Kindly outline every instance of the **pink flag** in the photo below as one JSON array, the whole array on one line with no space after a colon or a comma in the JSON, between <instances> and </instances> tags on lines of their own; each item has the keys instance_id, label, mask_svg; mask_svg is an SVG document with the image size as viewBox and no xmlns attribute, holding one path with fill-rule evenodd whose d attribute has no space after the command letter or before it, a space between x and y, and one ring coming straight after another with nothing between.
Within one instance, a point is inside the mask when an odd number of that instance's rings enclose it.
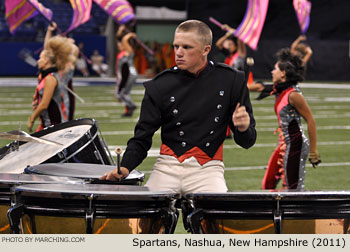
<instances>
[{"instance_id":1,"label":"pink flag","mask_svg":"<svg viewBox=\"0 0 350 252\"><path fill-rule=\"evenodd\" d=\"M50 9L46 8L40 3L36 0L5 0L6 18L12 34L14 34L16 30L24 21L28 20L33 17L40 13L46 17L50 22L52 18L52 12Z\"/></svg>"},{"instance_id":2,"label":"pink flag","mask_svg":"<svg viewBox=\"0 0 350 252\"><path fill-rule=\"evenodd\" d=\"M78 27L78 26L87 22L90 18L92 4L92 0L70 0L71 5L73 9L73 16L71 25L65 33L67 33Z\"/></svg>"},{"instance_id":3,"label":"pink flag","mask_svg":"<svg viewBox=\"0 0 350 252\"><path fill-rule=\"evenodd\" d=\"M102 8L109 15L113 17L118 23L119 24L124 24L130 21L135 18L135 16L133 8L128 1L124 0L94 0L94 2Z\"/></svg>"},{"instance_id":4,"label":"pink flag","mask_svg":"<svg viewBox=\"0 0 350 252\"><path fill-rule=\"evenodd\" d=\"M234 35L254 50L256 50L258 41L259 41L260 35L264 24L268 6L269 0L248 0L247 8L244 19L234 33Z\"/></svg>"},{"instance_id":5,"label":"pink flag","mask_svg":"<svg viewBox=\"0 0 350 252\"><path fill-rule=\"evenodd\" d=\"M28 0L29 3L42 15L50 22L51 22L52 18L52 11L49 9L45 7L40 3L36 0Z\"/></svg>"},{"instance_id":6,"label":"pink flag","mask_svg":"<svg viewBox=\"0 0 350 252\"><path fill-rule=\"evenodd\" d=\"M311 6L311 2L310 2L306 0L293 0L294 9L295 9L298 20L300 27L302 35L303 33L304 35L307 30L309 25L310 19Z\"/></svg>"}]
</instances>

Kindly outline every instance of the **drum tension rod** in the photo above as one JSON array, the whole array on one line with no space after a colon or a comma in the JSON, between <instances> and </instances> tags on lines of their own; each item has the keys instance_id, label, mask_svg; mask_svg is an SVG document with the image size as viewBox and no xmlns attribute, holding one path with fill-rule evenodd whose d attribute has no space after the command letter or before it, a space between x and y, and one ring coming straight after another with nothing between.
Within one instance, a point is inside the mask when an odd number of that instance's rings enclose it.
<instances>
[{"instance_id":1,"label":"drum tension rod","mask_svg":"<svg viewBox=\"0 0 350 252\"><path fill-rule=\"evenodd\" d=\"M93 145L95 149L94 154L97 159L101 161L104 166L105 164L105 163L94 141L94 140L97 136L98 133L96 131L96 133L93 137L92 135L90 129L86 134Z\"/></svg>"},{"instance_id":2,"label":"drum tension rod","mask_svg":"<svg viewBox=\"0 0 350 252\"><path fill-rule=\"evenodd\" d=\"M87 209L86 216L86 233L88 234L92 234L93 230L94 220L94 211L92 207L92 202L94 198L94 194L91 194L91 195L87 197L89 201L89 208Z\"/></svg>"},{"instance_id":3,"label":"drum tension rod","mask_svg":"<svg viewBox=\"0 0 350 252\"><path fill-rule=\"evenodd\" d=\"M105 140L99 127L98 128L98 124L96 120L96 125L99 133L100 139L101 137L102 144L105 150L109 155L110 160L111 160L113 165L116 165L114 158L113 158L111 153Z\"/></svg>"},{"instance_id":4,"label":"drum tension rod","mask_svg":"<svg viewBox=\"0 0 350 252\"><path fill-rule=\"evenodd\" d=\"M280 208L280 201L282 198L282 196L281 195L277 195L275 199L276 201L276 206L277 206L274 212L274 221L275 233L280 234L282 233L282 212Z\"/></svg>"}]
</instances>

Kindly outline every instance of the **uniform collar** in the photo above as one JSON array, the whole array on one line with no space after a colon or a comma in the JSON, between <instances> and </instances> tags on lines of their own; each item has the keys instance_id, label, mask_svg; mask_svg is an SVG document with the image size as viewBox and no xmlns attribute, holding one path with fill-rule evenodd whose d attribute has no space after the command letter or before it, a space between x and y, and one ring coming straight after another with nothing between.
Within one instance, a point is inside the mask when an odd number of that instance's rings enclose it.
<instances>
[{"instance_id":1,"label":"uniform collar","mask_svg":"<svg viewBox=\"0 0 350 252\"><path fill-rule=\"evenodd\" d=\"M189 72L185 70L181 71L186 74L186 75L191 77L198 78L198 77L203 75L210 71L210 70L212 67L214 63L211 61L207 61L205 66L201 69L195 74Z\"/></svg>"}]
</instances>

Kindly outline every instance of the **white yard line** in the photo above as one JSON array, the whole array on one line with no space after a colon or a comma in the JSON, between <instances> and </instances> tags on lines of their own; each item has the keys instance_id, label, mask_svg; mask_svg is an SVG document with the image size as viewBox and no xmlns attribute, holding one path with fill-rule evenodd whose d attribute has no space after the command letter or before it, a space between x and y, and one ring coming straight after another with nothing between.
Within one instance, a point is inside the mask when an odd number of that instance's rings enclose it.
<instances>
[{"instance_id":1,"label":"white yard line","mask_svg":"<svg viewBox=\"0 0 350 252\"><path fill-rule=\"evenodd\" d=\"M350 145L350 141L329 141L325 142L320 142L316 143L320 146L323 146L328 145L326 146L333 145ZM278 143L268 143L266 144L256 144L252 147L255 148L267 148L265 147L272 148L278 145L276 144ZM148 155L150 157L157 157L159 154L159 148L153 148L149 150ZM126 146L109 145L108 148L113 156L116 156L116 154L114 154L114 150L118 147L121 147L124 151L126 147ZM243 147L241 147L237 145L227 145L226 143L223 147L225 148L223 149L239 149Z\"/></svg>"},{"instance_id":2,"label":"white yard line","mask_svg":"<svg viewBox=\"0 0 350 252\"><path fill-rule=\"evenodd\" d=\"M350 130L350 125L339 126L335 125L332 125L328 126L319 126L318 125L317 130ZM104 135L133 135L134 133L133 129L129 131L105 131L101 133ZM273 132L275 131L277 127L273 127L259 128L259 127L255 129L259 132ZM154 134L160 134L160 130L159 130Z\"/></svg>"},{"instance_id":3,"label":"white yard line","mask_svg":"<svg viewBox=\"0 0 350 252\"><path fill-rule=\"evenodd\" d=\"M225 171L237 171L256 170L261 170L266 169L267 165L263 165L259 166L250 166L232 167L225 167ZM337 163L320 163L317 169L319 169L323 167L329 167L344 166L348 168L350 168L350 162L341 162ZM310 164L306 164L306 168L307 167L311 168L313 166ZM151 173L151 171L141 171L146 174L147 174Z\"/></svg>"},{"instance_id":4,"label":"white yard line","mask_svg":"<svg viewBox=\"0 0 350 252\"><path fill-rule=\"evenodd\" d=\"M262 165L264 166L251 166L233 167L225 167L225 171L229 171L246 170L257 170L266 169L267 165ZM342 166L346 166L350 167L350 162L340 162L336 163L320 163L318 167L327 167ZM310 164L306 164L306 167L312 167L312 165Z\"/></svg>"}]
</instances>

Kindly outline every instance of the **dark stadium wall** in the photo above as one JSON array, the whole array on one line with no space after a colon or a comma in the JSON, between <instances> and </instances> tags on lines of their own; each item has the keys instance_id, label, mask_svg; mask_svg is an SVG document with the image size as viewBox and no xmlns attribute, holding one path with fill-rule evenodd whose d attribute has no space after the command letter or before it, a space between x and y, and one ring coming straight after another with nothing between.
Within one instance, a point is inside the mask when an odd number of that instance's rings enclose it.
<instances>
[{"instance_id":1,"label":"dark stadium wall","mask_svg":"<svg viewBox=\"0 0 350 252\"><path fill-rule=\"evenodd\" d=\"M306 80L350 81L350 4L350 0L311 0L312 8L309 28L306 35L313 51L311 59L308 64ZM274 56L277 50L283 47L289 47L294 40L299 36L300 30L291 0L270 0L264 28L263 28L257 50L254 51L248 48L248 55L255 57L255 65L253 69L255 78L267 79L271 78L270 72L275 60ZM211 27L214 37L214 42L225 33L209 21L209 17L212 16L221 22L226 23L233 27L238 27L244 16L247 3L247 0L128 0L134 6L154 6L159 7L164 6L176 10L186 10L188 14L188 19L198 19L204 21ZM17 55L22 48L27 48L33 51L41 47L42 43L25 40L12 42L9 33L5 31L8 35L0 36L0 76L9 75L35 75L38 70L20 60ZM95 48L105 48L106 45L99 44L106 37L99 35L88 35L76 39L81 40L85 43L85 53L88 57ZM223 58L214 46L210 56L213 60L222 60ZM0 5L0 14L4 14L3 4ZM177 26L172 21L171 26ZM6 22L3 15L1 20ZM157 21L165 24L166 21ZM137 21L142 25L142 20ZM99 52L104 55L104 51ZM1 4L4 0L0 0Z\"/></svg>"}]
</instances>

